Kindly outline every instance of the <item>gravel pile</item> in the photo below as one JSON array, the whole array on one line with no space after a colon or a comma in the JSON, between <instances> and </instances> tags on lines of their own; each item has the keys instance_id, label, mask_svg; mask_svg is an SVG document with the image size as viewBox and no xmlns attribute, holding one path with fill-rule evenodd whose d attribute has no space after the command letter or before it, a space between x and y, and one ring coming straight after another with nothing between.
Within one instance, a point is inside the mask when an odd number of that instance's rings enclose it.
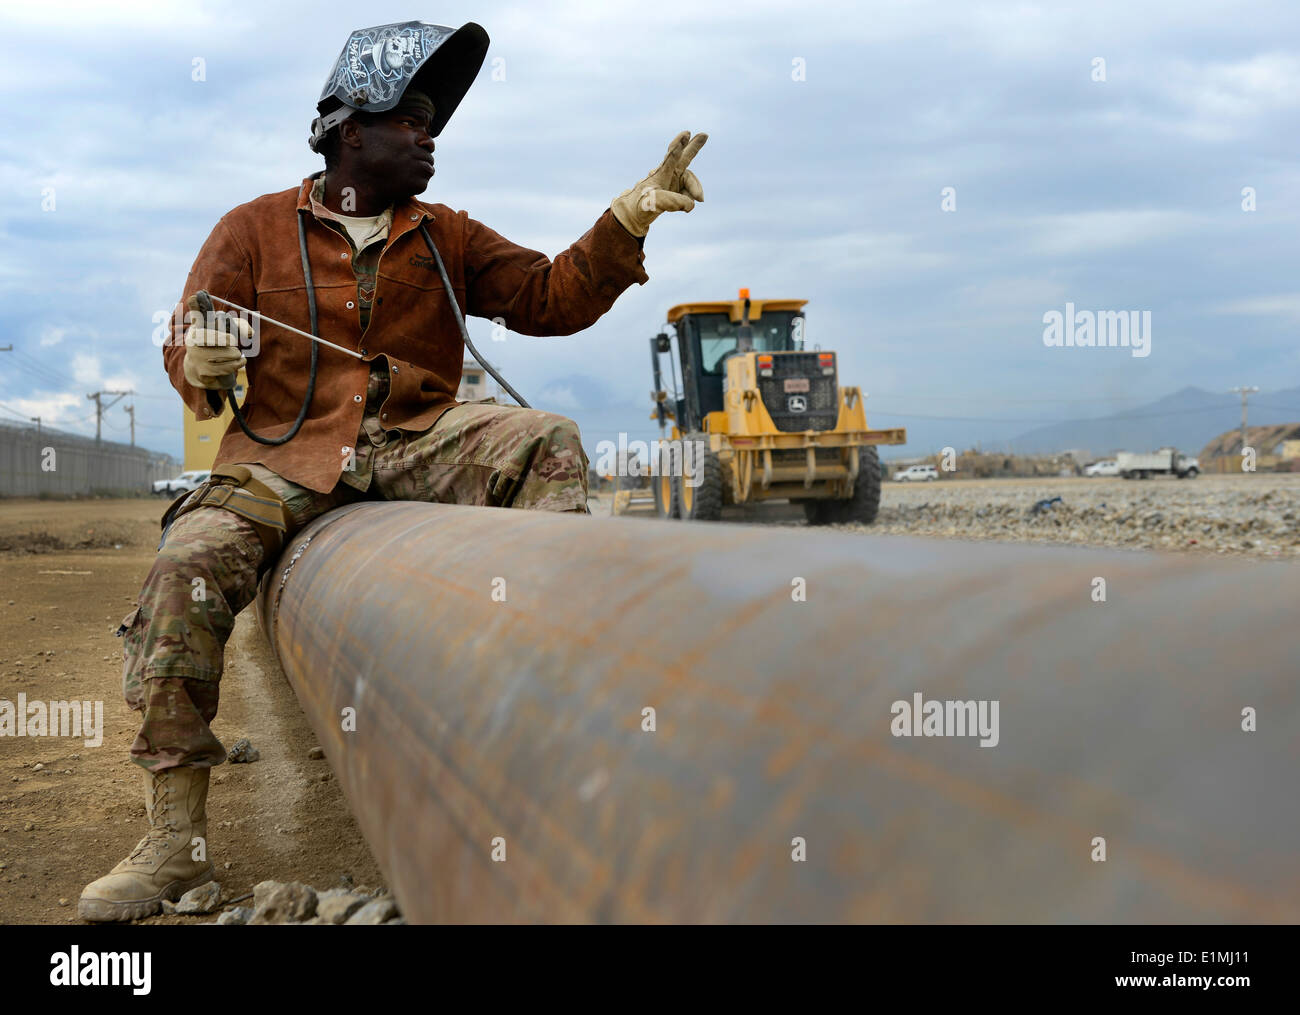
<instances>
[{"instance_id":1,"label":"gravel pile","mask_svg":"<svg viewBox=\"0 0 1300 1015\"><path fill-rule=\"evenodd\" d=\"M869 527L850 525L839 528L876 532L957 538L1044 542L1247 555L1270 558L1300 559L1300 475L1258 475L1247 477L1203 477L1193 480L1058 480L944 481L917 485L886 484L877 523Z\"/></svg>"},{"instance_id":2,"label":"gravel pile","mask_svg":"<svg viewBox=\"0 0 1300 1015\"><path fill-rule=\"evenodd\" d=\"M227 907L213 923L220 925L405 925L394 899L382 889L340 888L319 891L299 882L279 882L267 880L254 885L250 906L231 905L246 900L246 896L223 902L221 884L211 882L190 891L175 903L163 902L164 913L194 915L209 914L223 906Z\"/></svg>"}]
</instances>

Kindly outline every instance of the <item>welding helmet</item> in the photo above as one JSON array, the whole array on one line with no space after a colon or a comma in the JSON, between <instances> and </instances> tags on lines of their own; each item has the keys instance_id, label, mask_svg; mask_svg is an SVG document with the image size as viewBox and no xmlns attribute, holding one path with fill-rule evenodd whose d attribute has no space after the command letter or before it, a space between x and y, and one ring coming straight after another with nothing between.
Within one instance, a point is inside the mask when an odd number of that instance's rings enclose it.
<instances>
[{"instance_id":1,"label":"welding helmet","mask_svg":"<svg viewBox=\"0 0 1300 1015\"><path fill-rule=\"evenodd\" d=\"M309 144L313 151L319 151L319 144L330 130L356 112L380 113L397 107L409 86L425 94L433 101L435 112L429 134L437 138L474 80L485 57L490 39L484 29L472 21L457 29L414 20L352 31L327 80L319 100Z\"/></svg>"}]
</instances>

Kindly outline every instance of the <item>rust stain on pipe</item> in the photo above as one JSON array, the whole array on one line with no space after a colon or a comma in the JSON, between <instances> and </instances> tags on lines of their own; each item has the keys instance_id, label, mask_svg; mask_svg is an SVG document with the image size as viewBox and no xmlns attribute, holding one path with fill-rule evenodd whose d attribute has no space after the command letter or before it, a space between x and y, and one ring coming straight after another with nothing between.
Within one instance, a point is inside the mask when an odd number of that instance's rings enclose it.
<instances>
[{"instance_id":1,"label":"rust stain on pipe","mask_svg":"<svg viewBox=\"0 0 1300 1015\"><path fill-rule=\"evenodd\" d=\"M747 526L644 522L403 502L366 502L328 513L299 534L264 578L258 609L269 639L406 914L412 922L1126 922L1294 921L1300 918L1300 814L1293 787L1299 765L1300 569L1283 565L1005 544L978 544ZM893 736L893 704L924 700L998 701L998 744L981 748L978 736ZM1258 732L1242 732L1242 709L1257 709ZM1093 578L1106 578L1107 602L1092 601ZM644 707L656 709L656 731L642 731ZM1094 837L1105 838L1106 862L1093 862ZM791 860L796 837L806 842L806 862ZM343 710L355 709L356 731L343 730ZM795 578L806 581L806 602L791 595ZM496 837L505 841L506 861L492 859Z\"/></svg>"}]
</instances>

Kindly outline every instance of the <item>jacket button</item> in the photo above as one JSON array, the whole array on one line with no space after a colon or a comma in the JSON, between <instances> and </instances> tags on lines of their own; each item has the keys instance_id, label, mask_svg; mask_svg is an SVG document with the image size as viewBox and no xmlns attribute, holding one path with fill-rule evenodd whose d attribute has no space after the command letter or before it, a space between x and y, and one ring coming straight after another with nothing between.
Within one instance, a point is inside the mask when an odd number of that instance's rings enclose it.
<instances>
[{"instance_id":1,"label":"jacket button","mask_svg":"<svg viewBox=\"0 0 1300 1015\"><path fill-rule=\"evenodd\" d=\"M354 395L354 402L358 403L362 402L362 396L359 394Z\"/></svg>"},{"instance_id":2,"label":"jacket button","mask_svg":"<svg viewBox=\"0 0 1300 1015\"><path fill-rule=\"evenodd\" d=\"M363 356L367 354L367 349L363 348L359 350L360 354Z\"/></svg>"},{"instance_id":3,"label":"jacket button","mask_svg":"<svg viewBox=\"0 0 1300 1015\"><path fill-rule=\"evenodd\" d=\"M417 221L419 217L419 215L413 212L410 216L411 221Z\"/></svg>"},{"instance_id":4,"label":"jacket button","mask_svg":"<svg viewBox=\"0 0 1300 1015\"><path fill-rule=\"evenodd\" d=\"M341 253L340 257L344 260L348 259L349 255L347 252L343 252L344 253Z\"/></svg>"},{"instance_id":5,"label":"jacket button","mask_svg":"<svg viewBox=\"0 0 1300 1015\"><path fill-rule=\"evenodd\" d=\"M346 304L347 309L352 309L354 308L354 304L352 301L348 301Z\"/></svg>"},{"instance_id":6,"label":"jacket button","mask_svg":"<svg viewBox=\"0 0 1300 1015\"><path fill-rule=\"evenodd\" d=\"M394 365L392 368L392 372L394 373L398 373L399 371L398 367Z\"/></svg>"},{"instance_id":7,"label":"jacket button","mask_svg":"<svg viewBox=\"0 0 1300 1015\"><path fill-rule=\"evenodd\" d=\"M341 454L346 455L353 450L350 446L344 445L341 449Z\"/></svg>"},{"instance_id":8,"label":"jacket button","mask_svg":"<svg viewBox=\"0 0 1300 1015\"><path fill-rule=\"evenodd\" d=\"M381 414L381 419L385 420L388 418L388 414L386 412Z\"/></svg>"}]
</instances>

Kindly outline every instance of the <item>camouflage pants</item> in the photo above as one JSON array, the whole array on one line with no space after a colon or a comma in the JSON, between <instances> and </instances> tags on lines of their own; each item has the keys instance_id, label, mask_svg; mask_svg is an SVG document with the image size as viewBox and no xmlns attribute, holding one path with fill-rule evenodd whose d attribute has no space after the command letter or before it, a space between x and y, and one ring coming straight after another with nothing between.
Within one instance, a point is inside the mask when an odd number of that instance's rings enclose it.
<instances>
[{"instance_id":1,"label":"camouflage pants","mask_svg":"<svg viewBox=\"0 0 1300 1015\"><path fill-rule=\"evenodd\" d=\"M255 597L260 573L271 564L251 522L221 507L204 506L190 511L173 521L142 588L135 610L125 618L123 690L128 707L143 714L142 726L130 752L133 761L154 772L180 766L209 767L225 761L225 750L208 725L216 716L225 645L239 612ZM390 432L386 446L368 449L373 478L366 493L340 482L328 495L290 483L261 465L249 464L251 473L281 496L298 528L334 507L365 499L410 500L586 513L588 463L576 424L562 416L514 407L469 403L450 408L428 431L412 434Z\"/></svg>"}]
</instances>

